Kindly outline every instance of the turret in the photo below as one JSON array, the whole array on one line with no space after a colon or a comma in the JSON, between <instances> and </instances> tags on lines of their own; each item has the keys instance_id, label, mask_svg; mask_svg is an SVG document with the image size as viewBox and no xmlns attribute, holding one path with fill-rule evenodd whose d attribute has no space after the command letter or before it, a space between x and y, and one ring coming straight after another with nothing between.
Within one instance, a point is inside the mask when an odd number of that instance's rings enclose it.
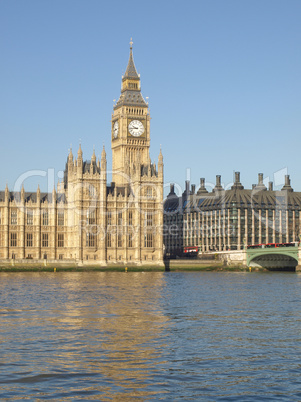
<instances>
[{"instance_id":1,"label":"turret","mask_svg":"<svg viewBox=\"0 0 301 402\"><path fill-rule=\"evenodd\" d=\"M67 171L69 173L73 172L74 166L74 161L75 163L72 152L72 148L70 148L67 161L66 168L65 170L67 175Z\"/></svg>"},{"instance_id":2,"label":"turret","mask_svg":"<svg viewBox=\"0 0 301 402\"><path fill-rule=\"evenodd\" d=\"M95 148L93 148L93 153L91 159L91 164L96 164L96 161Z\"/></svg>"},{"instance_id":3,"label":"turret","mask_svg":"<svg viewBox=\"0 0 301 402\"><path fill-rule=\"evenodd\" d=\"M41 203L41 194L39 185L38 185L36 193L36 202L38 207L40 207Z\"/></svg>"},{"instance_id":4,"label":"turret","mask_svg":"<svg viewBox=\"0 0 301 402\"><path fill-rule=\"evenodd\" d=\"M164 166L163 161L163 157L161 148L160 146L160 151L158 159L158 171L159 175L163 175L163 170Z\"/></svg>"},{"instance_id":5,"label":"turret","mask_svg":"<svg viewBox=\"0 0 301 402\"><path fill-rule=\"evenodd\" d=\"M68 158L68 163L72 165L73 163L73 157L72 150L71 146L69 151Z\"/></svg>"},{"instance_id":6,"label":"turret","mask_svg":"<svg viewBox=\"0 0 301 402\"><path fill-rule=\"evenodd\" d=\"M5 203L8 204L9 200L9 193L8 184L6 184L5 191Z\"/></svg>"},{"instance_id":7,"label":"turret","mask_svg":"<svg viewBox=\"0 0 301 402\"><path fill-rule=\"evenodd\" d=\"M79 144L78 154L77 161L77 171L78 177L82 176L83 170L83 153L81 148L81 144Z\"/></svg>"},{"instance_id":8,"label":"turret","mask_svg":"<svg viewBox=\"0 0 301 402\"><path fill-rule=\"evenodd\" d=\"M103 145L103 149L101 155L101 164L100 162L101 168L101 172L106 172L107 168L107 164L106 155L105 148Z\"/></svg>"},{"instance_id":9,"label":"turret","mask_svg":"<svg viewBox=\"0 0 301 402\"><path fill-rule=\"evenodd\" d=\"M21 200L20 200L22 204L25 202L25 195L24 184L22 184L21 193Z\"/></svg>"},{"instance_id":10,"label":"turret","mask_svg":"<svg viewBox=\"0 0 301 402\"><path fill-rule=\"evenodd\" d=\"M56 194L55 185L52 192L52 203L55 204L56 202Z\"/></svg>"},{"instance_id":11,"label":"turret","mask_svg":"<svg viewBox=\"0 0 301 402\"><path fill-rule=\"evenodd\" d=\"M79 144L78 154L77 161L79 165L79 161L80 162L82 163L83 159L83 153L81 148L81 144Z\"/></svg>"}]
</instances>

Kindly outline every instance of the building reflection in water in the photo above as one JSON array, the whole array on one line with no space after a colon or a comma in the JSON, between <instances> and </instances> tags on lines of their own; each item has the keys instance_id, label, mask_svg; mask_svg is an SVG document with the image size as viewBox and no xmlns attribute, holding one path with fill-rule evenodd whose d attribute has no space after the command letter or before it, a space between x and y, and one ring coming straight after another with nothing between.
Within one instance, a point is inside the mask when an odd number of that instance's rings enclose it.
<instances>
[{"instance_id":1,"label":"building reflection in water","mask_svg":"<svg viewBox=\"0 0 301 402\"><path fill-rule=\"evenodd\" d=\"M65 365L77 371L98 374L94 390L101 392L103 401L104 393L109 397L114 393L114 398L120 397L143 396L151 395L150 385L153 377L159 373L160 365L166 363L160 351L166 350L169 320L161 309L162 299L166 297L164 293L165 278L163 273L130 273L62 274L60 285L64 288L65 301L63 309L58 310L53 320L53 324L57 326L61 335L66 337L59 346L58 355L64 359Z\"/></svg>"}]
</instances>

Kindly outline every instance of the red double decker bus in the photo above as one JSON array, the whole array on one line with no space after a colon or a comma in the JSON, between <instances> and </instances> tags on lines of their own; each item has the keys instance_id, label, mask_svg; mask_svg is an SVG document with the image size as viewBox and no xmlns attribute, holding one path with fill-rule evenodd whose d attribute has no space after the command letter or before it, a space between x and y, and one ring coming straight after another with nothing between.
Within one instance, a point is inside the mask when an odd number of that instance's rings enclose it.
<instances>
[{"instance_id":1,"label":"red double decker bus","mask_svg":"<svg viewBox=\"0 0 301 402\"><path fill-rule=\"evenodd\" d=\"M186 246L183 251L185 256L188 257L196 257L198 254L199 249L198 246Z\"/></svg>"},{"instance_id":2,"label":"red double decker bus","mask_svg":"<svg viewBox=\"0 0 301 402\"><path fill-rule=\"evenodd\" d=\"M293 247L298 245L299 244L295 242L291 242L289 243L274 243L262 244L248 245L247 248L248 249L267 248L272 248L289 247Z\"/></svg>"}]
</instances>

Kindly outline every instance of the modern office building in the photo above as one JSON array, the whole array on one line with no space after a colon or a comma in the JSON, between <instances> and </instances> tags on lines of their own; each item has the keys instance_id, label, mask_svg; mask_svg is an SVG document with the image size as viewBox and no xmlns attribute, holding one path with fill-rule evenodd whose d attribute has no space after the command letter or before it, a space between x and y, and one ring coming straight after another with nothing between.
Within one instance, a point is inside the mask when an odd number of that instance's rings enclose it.
<instances>
[{"instance_id":1,"label":"modern office building","mask_svg":"<svg viewBox=\"0 0 301 402\"><path fill-rule=\"evenodd\" d=\"M165 226L164 237L165 253L169 256L182 255L184 247L197 246L201 252L231 250L241 250L246 245L298 242L301 230L301 193L292 191L289 175L285 176L285 183L281 190L277 191L273 190L273 183L270 181L267 188L263 181L263 174L258 174L258 183L251 189L245 189L240 180L240 173L236 171L234 184L227 191L221 186L221 176L216 176L216 185L209 193L205 186L205 179L200 179L200 187L196 193L195 186L186 181L186 189L181 196L176 196L173 184L164 204L164 222Z\"/></svg>"}]
</instances>

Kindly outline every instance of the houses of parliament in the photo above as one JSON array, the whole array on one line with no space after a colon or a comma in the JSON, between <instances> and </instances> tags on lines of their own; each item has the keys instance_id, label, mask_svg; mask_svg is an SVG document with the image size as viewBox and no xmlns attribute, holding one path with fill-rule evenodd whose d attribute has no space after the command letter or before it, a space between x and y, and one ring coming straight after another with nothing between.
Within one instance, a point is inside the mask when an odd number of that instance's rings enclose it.
<instances>
[{"instance_id":1,"label":"houses of parliament","mask_svg":"<svg viewBox=\"0 0 301 402\"><path fill-rule=\"evenodd\" d=\"M107 164L105 148L101 151L101 159L97 160L94 150L90 161L84 160L80 145L76 157L70 149L66 164L63 181L50 193L42 193L38 187L36 192L26 192L23 186L19 192L11 192L7 186L0 194L0 262L60 261L80 265L90 265L107 266L116 264L149 265L163 266L163 236L159 229L163 224L163 157L160 151L157 164L151 161L149 152L150 144L150 116L148 106L141 93L140 78L135 67L131 42L128 65L122 79L121 94L113 109L111 125L112 171L112 183L107 181Z\"/></svg>"},{"instance_id":2,"label":"houses of parliament","mask_svg":"<svg viewBox=\"0 0 301 402\"><path fill-rule=\"evenodd\" d=\"M94 150L90 160L84 160L80 145L76 157L70 149L66 164L63 179L51 193L42 193L38 187L36 192L26 192L23 186L18 192L8 190L8 185L0 194L0 263L8 264L32 262L57 263L92 266L164 266L164 258L182 258L184 248L195 247L200 252L223 252L227 250L241 250L250 245L276 243L300 243L301 233L301 192L295 192L291 186L288 174L281 189L273 189L273 182L265 185L262 172L258 176L258 183L253 185L252 189L245 189L240 180L240 173L236 171L233 186L227 190L222 187L220 175L216 176L216 184L210 193L205 185L205 179L201 177L199 189L187 182L183 194L176 195L172 184L169 194L163 203L163 157L160 149L157 164L150 160L150 115L148 105L141 93L140 78L135 67L131 41L129 60L122 81L120 96L113 109L111 122L112 182L108 182L108 172L105 148L98 161Z\"/></svg>"}]
</instances>

